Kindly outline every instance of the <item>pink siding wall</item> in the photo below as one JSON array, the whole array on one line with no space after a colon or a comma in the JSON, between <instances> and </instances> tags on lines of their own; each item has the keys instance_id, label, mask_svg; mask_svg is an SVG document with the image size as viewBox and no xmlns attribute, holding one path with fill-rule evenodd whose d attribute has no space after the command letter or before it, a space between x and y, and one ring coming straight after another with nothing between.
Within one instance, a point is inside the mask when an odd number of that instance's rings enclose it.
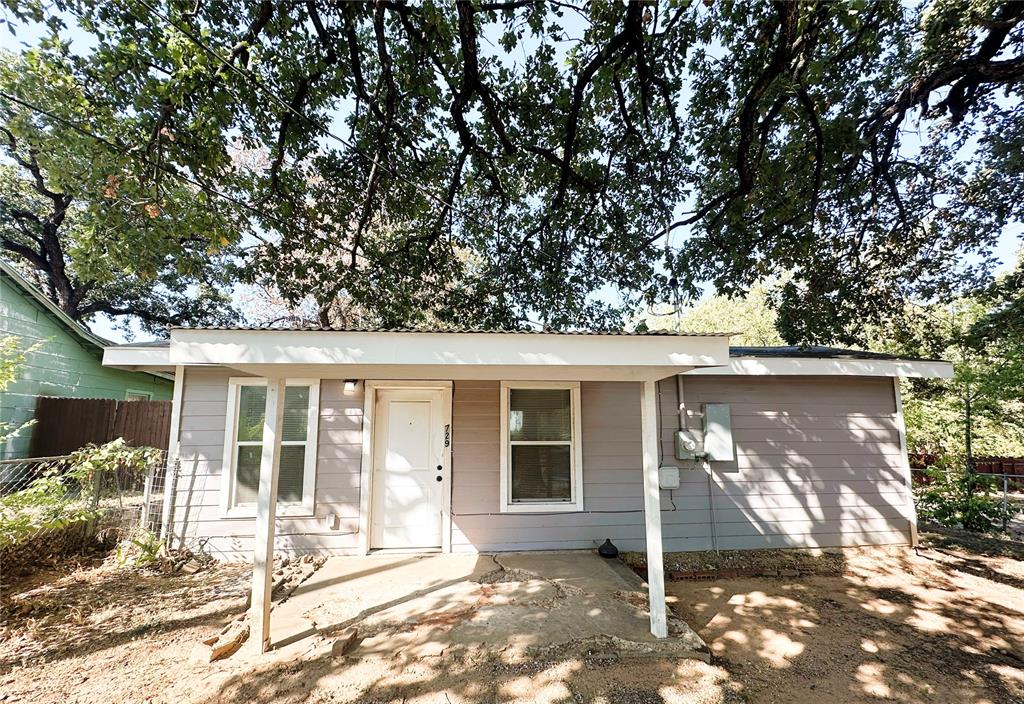
<instances>
[{"instance_id":1,"label":"pink siding wall","mask_svg":"<svg viewBox=\"0 0 1024 704\"><path fill-rule=\"evenodd\" d=\"M712 548L712 507L718 544L721 549L898 543L908 541L908 521L891 378L685 376L684 380L690 428L701 428L701 403L730 403L737 460L715 464L710 488L707 473L674 459L672 437L678 423L675 379L659 383L663 463L681 466L682 488L673 492L662 491L663 532L666 550L696 550ZM452 548L457 551L591 548L609 537L622 549L644 549L644 523L640 461L639 384L625 382L585 382L581 384L582 442L585 511L566 514L499 514L499 381L456 381L453 390ZM248 558L252 550L253 520L220 518L219 495L228 372L190 369L184 391L181 432L182 475L176 492L175 532L190 544L206 539L207 549L227 557ZM322 380L315 518L279 519L277 548L284 551L353 552L358 544L359 471L361 458L362 386L346 393L341 380Z\"/></svg>"},{"instance_id":2,"label":"pink siding wall","mask_svg":"<svg viewBox=\"0 0 1024 704\"><path fill-rule=\"evenodd\" d=\"M684 398L690 408L689 427L701 428L701 403L730 403L737 454L735 462L715 463L712 483L706 472L675 459L672 438L678 424L676 385L673 378L659 383L663 463L681 466L682 488L673 492L662 491L663 536L666 550L699 550L712 548L712 507L719 549L801 546L807 547L907 542L908 524L891 379L816 377L700 377L684 378ZM588 548L610 537L621 549L644 549L644 525L640 460L639 384L623 382L584 382L581 386L585 512L579 514L498 514L498 382L456 382L453 403L453 550L510 550Z\"/></svg>"},{"instance_id":3,"label":"pink siding wall","mask_svg":"<svg viewBox=\"0 0 1024 704\"><path fill-rule=\"evenodd\" d=\"M253 547L254 519L225 519L220 517L220 487L229 373L223 370L191 370L187 372L182 404L180 451L181 467L175 498L175 548L180 542L194 547L203 542L211 553L229 559L250 559ZM317 470L314 517L280 518L277 523L276 549L286 553L312 551L328 553L342 553L353 550L358 542L359 491L363 402L361 385L354 391L345 392L342 380L321 380Z\"/></svg>"}]
</instances>

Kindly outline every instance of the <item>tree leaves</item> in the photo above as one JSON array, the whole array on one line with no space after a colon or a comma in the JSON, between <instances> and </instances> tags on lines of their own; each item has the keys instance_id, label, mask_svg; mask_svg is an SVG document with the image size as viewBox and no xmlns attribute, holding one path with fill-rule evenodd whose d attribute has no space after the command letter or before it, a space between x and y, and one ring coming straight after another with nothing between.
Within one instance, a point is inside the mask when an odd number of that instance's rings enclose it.
<instances>
[{"instance_id":1,"label":"tree leaves","mask_svg":"<svg viewBox=\"0 0 1024 704\"><path fill-rule=\"evenodd\" d=\"M178 178L162 153L177 140L169 130L158 132L152 157L143 154L141 148L117 145L132 133L141 134L134 119L115 116L111 106L91 100L77 84L66 59L30 51L20 57L0 56L0 91L15 98L0 104L2 147L13 164L0 165L0 242L7 255L15 259L71 318L85 322L98 313L139 320L145 329L162 334L167 324L229 322L233 317L224 292L228 256L239 235L240 220L235 210L197 198L196 188ZM25 106L40 106L47 114Z\"/></svg>"},{"instance_id":2,"label":"tree leaves","mask_svg":"<svg viewBox=\"0 0 1024 704\"><path fill-rule=\"evenodd\" d=\"M103 5L63 0L56 7L95 38L86 50L43 46L40 54L71 67L72 95L121 124L118 142L230 194L247 207L219 204L222 219L261 236L246 262L245 279L278 289L293 306L312 298L326 323L338 309L386 324L448 323L515 326L533 322L555 327L616 326L640 303L696 296L703 281L728 294L742 293L763 278L789 272L778 318L788 341L852 342L862 339L866 324L900 311L906 299L950 297L988 277L987 254L1002 227L1020 214L1020 106L1022 15L1013 3L939 0L913 11L896 3L681 3L403 2L250 4L143 0ZM148 198L161 215L172 212L173 203Z\"/></svg>"}]
</instances>

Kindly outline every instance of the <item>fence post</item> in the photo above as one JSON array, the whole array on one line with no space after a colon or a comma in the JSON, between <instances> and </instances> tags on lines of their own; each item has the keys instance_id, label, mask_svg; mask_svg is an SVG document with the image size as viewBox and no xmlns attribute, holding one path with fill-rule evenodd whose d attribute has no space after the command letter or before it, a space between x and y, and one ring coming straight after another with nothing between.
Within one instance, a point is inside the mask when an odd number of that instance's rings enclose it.
<instances>
[{"instance_id":1,"label":"fence post","mask_svg":"<svg viewBox=\"0 0 1024 704\"><path fill-rule=\"evenodd\" d=\"M92 484L91 508L94 510L98 508L103 476L101 470L95 469Z\"/></svg>"},{"instance_id":2,"label":"fence post","mask_svg":"<svg viewBox=\"0 0 1024 704\"><path fill-rule=\"evenodd\" d=\"M174 384L170 422L164 490L160 535L161 541L167 541L170 534L170 527L174 512L174 497L179 461L179 442L181 411L183 398L185 367L181 365L175 365Z\"/></svg>"},{"instance_id":3,"label":"fence post","mask_svg":"<svg viewBox=\"0 0 1024 704\"><path fill-rule=\"evenodd\" d=\"M170 524L173 517L174 505L174 496L176 485L178 462L177 458L173 457L168 460L164 484L164 492L161 519L160 537L161 541L168 541L170 529Z\"/></svg>"},{"instance_id":4,"label":"fence post","mask_svg":"<svg viewBox=\"0 0 1024 704\"><path fill-rule=\"evenodd\" d=\"M1008 476L1005 472L1002 476L1003 491L1002 510L1002 527L1003 531L1006 531L1008 524Z\"/></svg>"},{"instance_id":5,"label":"fence post","mask_svg":"<svg viewBox=\"0 0 1024 704\"><path fill-rule=\"evenodd\" d=\"M145 477L143 502L140 520L140 528L144 530L149 530L150 509L150 505L155 474L158 464L152 463L149 468Z\"/></svg>"}]
</instances>

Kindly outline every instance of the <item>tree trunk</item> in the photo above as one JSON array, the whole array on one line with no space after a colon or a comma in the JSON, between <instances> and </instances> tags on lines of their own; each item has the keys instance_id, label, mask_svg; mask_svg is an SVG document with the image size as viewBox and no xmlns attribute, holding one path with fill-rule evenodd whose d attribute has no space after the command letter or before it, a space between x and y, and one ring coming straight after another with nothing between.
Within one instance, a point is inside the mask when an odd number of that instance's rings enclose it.
<instances>
[{"instance_id":1,"label":"tree trunk","mask_svg":"<svg viewBox=\"0 0 1024 704\"><path fill-rule=\"evenodd\" d=\"M966 466L968 473L974 474L976 467L972 446L973 425L972 410L972 402L969 392L965 397L964 401L965 405L965 444Z\"/></svg>"}]
</instances>

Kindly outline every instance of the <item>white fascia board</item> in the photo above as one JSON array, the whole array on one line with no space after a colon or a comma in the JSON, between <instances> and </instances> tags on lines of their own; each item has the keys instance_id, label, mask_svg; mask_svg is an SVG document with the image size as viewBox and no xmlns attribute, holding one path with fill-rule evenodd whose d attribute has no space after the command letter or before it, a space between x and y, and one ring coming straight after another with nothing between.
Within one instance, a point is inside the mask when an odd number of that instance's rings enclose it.
<instances>
[{"instance_id":1,"label":"white fascia board","mask_svg":"<svg viewBox=\"0 0 1024 704\"><path fill-rule=\"evenodd\" d=\"M684 374L689 375L739 375L758 376L831 375L920 378L952 378L953 366L951 362L930 360L880 360L858 359L733 357L726 366L694 369Z\"/></svg>"},{"instance_id":2,"label":"white fascia board","mask_svg":"<svg viewBox=\"0 0 1024 704\"><path fill-rule=\"evenodd\" d=\"M625 336L459 333L430 333L252 330L179 330L171 331L170 360L172 364L215 364L228 366L278 364L298 364L346 366L387 365L447 367L478 366L552 367L573 366L644 367L689 367L728 364L728 336Z\"/></svg>"},{"instance_id":3,"label":"white fascia board","mask_svg":"<svg viewBox=\"0 0 1024 704\"><path fill-rule=\"evenodd\" d=\"M367 379L384 381L423 380L439 381L450 380L561 381L617 381L634 382L672 377L693 368L682 366L668 366L552 365L548 366L528 365L384 365L362 364L354 365L288 364L287 375L299 377L343 379ZM270 377L281 373L280 365L268 364L236 364L223 366L244 375Z\"/></svg>"},{"instance_id":4,"label":"white fascia board","mask_svg":"<svg viewBox=\"0 0 1024 704\"><path fill-rule=\"evenodd\" d=\"M167 345L150 347L138 346L108 346L103 348L103 366L131 369L154 367L166 368L173 370L175 365L170 362L170 350Z\"/></svg>"}]
</instances>

